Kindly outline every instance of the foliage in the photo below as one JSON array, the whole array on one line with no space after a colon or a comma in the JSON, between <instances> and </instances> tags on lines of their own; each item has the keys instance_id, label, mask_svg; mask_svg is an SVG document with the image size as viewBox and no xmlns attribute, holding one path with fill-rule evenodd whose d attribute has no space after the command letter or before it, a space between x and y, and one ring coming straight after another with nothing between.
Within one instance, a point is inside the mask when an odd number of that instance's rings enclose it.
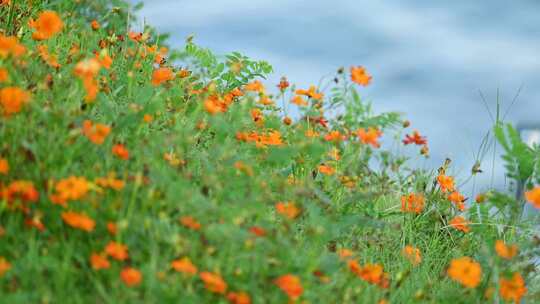
<instances>
[{"instance_id":1,"label":"foliage","mask_svg":"<svg viewBox=\"0 0 540 304\"><path fill-rule=\"evenodd\" d=\"M469 303L512 299L509 295L534 301L539 299L537 270L533 264L539 250L530 222L519 222L521 197L517 200L502 192L490 191L466 203L444 164L437 174L411 167L407 158L379 144L408 133L400 144L424 157L429 154L425 136L407 131L410 124L395 113L374 113L371 104L360 98L361 89L372 80L362 67L351 67L351 76L340 68L334 78L320 86L297 90L284 78L278 85L277 93L269 94L262 82L273 69L267 62L253 60L235 52L221 58L187 38L185 48L168 51L166 38L147 25L142 33L130 31L135 16L129 5L121 0L77 1L0 1L0 114L0 295L5 303L164 303L180 301L184 303L359 303L448 302ZM509 177L526 184L530 198L539 181L538 148L528 148L510 126L497 125L494 132L504 149ZM519 289L522 275L528 290Z\"/></svg>"}]
</instances>

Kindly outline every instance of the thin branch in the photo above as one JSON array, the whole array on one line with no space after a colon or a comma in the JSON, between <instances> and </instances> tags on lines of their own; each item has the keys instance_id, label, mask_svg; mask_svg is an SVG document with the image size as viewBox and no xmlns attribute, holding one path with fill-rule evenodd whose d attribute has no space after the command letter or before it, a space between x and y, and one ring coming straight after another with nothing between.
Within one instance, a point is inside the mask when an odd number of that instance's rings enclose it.
<instances>
[{"instance_id":1,"label":"thin branch","mask_svg":"<svg viewBox=\"0 0 540 304\"><path fill-rule=\"evenodd\" d=\"M510 110L517 100L523 88L524 84L522 83L519 88L511 103L506 110L503 116L502 120L504 121L504 120L508 114Z\"/></svg>"},{"instance_id":2,"label":"thin branch","mask_svg":"<svg viewBox=\"0 0 540 304\"><path fill-rule=\"evenodd\" d=\"M483 103L493 123L494 121L495 123L495 120L492 114L490 109L489 108L488 104L481 90L478 91L482 101L483 101Z\"/></svg>"}]
</instances>

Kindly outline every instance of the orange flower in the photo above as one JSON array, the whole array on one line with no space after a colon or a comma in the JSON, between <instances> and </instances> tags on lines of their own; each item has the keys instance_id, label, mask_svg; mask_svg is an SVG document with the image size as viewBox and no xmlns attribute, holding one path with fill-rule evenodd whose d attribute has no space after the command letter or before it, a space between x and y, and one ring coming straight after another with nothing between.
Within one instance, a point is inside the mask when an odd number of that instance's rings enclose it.
<instances>
[{"instance_id":1,"label":"orange flower","mask_svg":"<svg viewBox=\"0 0 540 304\"><path fill-rule=\"evenodd\" d=\"M323 164L318 166L318 171L325 175L327 175L329 176L334 174L335 172L335 168Z\"/></svg>"},{"instance_id":2,"label":"orange flower","mask_svg":"<svg viewBox=\"0 0 540 304\"><path fill-rule=\"evenodd\" d=\"M469 222L464 218L460 216L457 216L452 219L451 219L449 223L450 225L451 226L456 229L464 232L467 233L470 231L470 227L468 226Z\"/></svg>"},{"instance_id":3,"label":"orange flower","mask_svg":"<svg viewBox=\"0 0 540 304\"><path fill-rule=\"evenodd\" d=\"M521 303L521 298L527 293L527 289L525 285L525 282L521 274L516 272L511 279L500 278L499 282L500 288L500 293L503 300L509 301L513 300L515 304Z\"/></svg>"},{"instance_id":4,"label":"orange flower","mask_svg":"<svg viewBox=\"0 0 540 304\"><path fill-rule=\"evenodd\" d=\"M463 211L465 210L465 206L464 201L466 200L464 196L460 193L458 191L454 191L448 196L448 200L449 200L455 204L458 209L458 210Z\"/></svg>"},{"instance_id":5,"label":"orange flower","mask_svg":"<svg viewBox=\"0 0 540 304\"><path fill-rule=\"evenodd\" d=\"M97 20L95 20L95 19L91 21L91 28L94 30L98 30L100 27L100 25Z\"/></svg>"},{"instance_id":6,"label":"orange flower","mask_svg":"<svg viewBox=\"0 0 540 304\"><path fill-rule=\"evenodd\" d=\"M353 256L354 252L348 249L342 248L337 251L338 255L339 256L341 260L345 260Z\"/></svg>"},{"instance_id":7,"label":"orange flower","mask_svg":"<svg viewBox=\"0 0 540 304\"><path fill-rule=\"evenodd\" d=\"M112 148L112 153L119 158L123 160L128 160L129 158L129 152L126 147L122 144L114 144Z\"/></svg>"},{"instance_id":8,"label":"orange flower","mask_svg":"<svg viewBox=\"0 0 540 304\"><path fill-rule=\"evenodd\" d=\"M192 230L198 230L201 228L201 224L194 218L190 216L184 216L180 218L180 223L187 228L191 229Z\"/></svg>"},{"instance_id":9,"label":"orange flower","mask_svg":"<svg viewBox=\"0 0 540 304\"><path fill-rule=\"evenodd\" d=\"M85 100L87 102L91 102L95 100L97 95L99 91L99 86L96 80L87 78L83 80L83 87L85 88L87 95L86 93Z\"/></svg>"},{"instance_id":10,"label":"orange flower","mask_svg":"<svg viewBox=\"0 0 540 304\"><path fill-rule=\"evenodd\" d=\"M226 294L225 293L227 289L227 285L220 275L214 273L208 272L201 272L199 276L200 276L201 280L205 283L205 288L211 292L215 293L224 294Z\"/></svg>"},{"instance_id":11,"label":"orange flower","mask_svg":"<svg viewBox=\"0 0 540 304\"><path fill-rule=\"evenodd\" d=\"M257 226L252 226L249 230L250 232L256 236L261 237L267 236L266 235L266 230L261 227Z\"/></svg>"},{"instance_id":12,"label":"orange flower","mask_svg":"<svg viewBox=\"0 0 540 304\"><path fill-rule=\"evenodd\" d=\"M262 123L263 121L264 123L264 116L261 110L256 108L255 108L251 110L250 113L253 121L257 123L258 122Z\"/></svg>"},{"instance_id":13,"label":"orange flower","mask_svg":"<svg viewBox=\"0 0 540 304\"><path fill-rule=\"evenodd\" d=\"M527 200L527 201L531 203L535 208L540 209L540 186L538 186L530 190L525 192L525 197Z\"/></svg>"},{"instance_id":14,"label":"orange flower","mask_svg":"<svg viewBox=\"0 0 540 304\"><path fill-rule=\"evenodd\" d=\"M9 75L7 69L3 68L0 68L0 83L5 82L9 79Z\"/></svg>"},{"instance_id":15,"label":"orange flower","mask_svg":"<svg viewBox=\"0 0 540 304\"><path fill-rule=\"evenodd\" d=\"M5 175L7 175L9 173L9 169L10 169L8 161L4 158L0 158L0 174Z\"/></svg>"},{"instance_id":16,"label":"orange flower","mask_svg":"<svg viewBox=\"0 0 540 304\"><path fill-rule=\"evenodd\" d=\"M486 199L486 194L482 193L480 193L476 195L475 200L476 203L483 203Z\"/></svg>"},{"instance_id":17,"label":"orange flower","mask_svg":"<svg viewBox=\"0 0 540 304\"><path fill-rule=\"evenodd\" d=\"M211 95L204 101L204 105L205 109L209 114L214 115L221 112L226 112L227 110L227 106L219 97L215 95Z\"/></svg>"},{"instance_id":18,"label":"orange flower","mask_svg":"<svg viewBox=\"0 0 540 304\"><path fill-rule=\"evenodd\" d=\"M151 84L155 86L158 86L163 83L167 81L173 80L175 78L175 74L173 73L171 69L164 67L156 69L153 73L152 78Z\"/></svg>"},{"instance_id":19,"label":"orange flower","mask_svg":"<svg viewBox=\"0 0 540 304\"><path fill-rule=\"evenodd\" d=\"M365 68L360 66L356 67L355 68L354 66L350 68L351 78L352 81L360 85L365 86L369 85L371 81L372 77L366 72Z\"/></svg>"},{"instance_id":20,"label":"orange flower","mask_svg":"<svg viewBox=\"0 0 540 304\"><path fill-rule=\"evenodd\" d=\"M445 174L441 174L437 177L437 181L442 191L445 192L454 191L454 186L455 188L453 177L444 175Z\"/></svg>"},{"instance_id":21,"label":"orange flower","mask_svg":"<svg viewBox=\"0 0 540 304\"><path fill-rule=\"evenodd\" d=\"M300 279L296 276L291 274L287 274L281 276L274 280L274 282L291 300L295 300L301 296L303 292L303 288Z\"/></svg>"},{"instance_id":22,"label":"orange flower","mask_svg":"<svg viewBox=\"0 0 540 304\"><path fill-rule=\"evenodd\" d=\"M190 275L194 275L197 274L198 270L197 268L191 261L188 257L183 257L183 258L176 260L175 260L171 262L171 266L175 271L183 273Z\"/></svg>"},{"instance_id":23,"label":"orange flower","mask_svg":"<svg viewBox=\"0 0 540 304\"><path fill-rule=\"evenodd\" d=\"M116 223L112 222L108 222L107 225L107 229L109 233L113 236L115 236L117 233L117 227Z\"/></svg>"},{"instance_id":24,"label":"orange flower","mask_svg":"<svg viewBox=\"0 0 540 304\"><path fill-rule=\"evenodd\" d=\"M101 187L108 188L110 188L118 191L124 188L125 184L124 180L114 178L116 177L115 173L108 173L110 174L106 177L100 178L96 178L94 182Z\"/></svg>"},{"instance_id":25,"label":"orange flower","mask_svg":"<svg viewBox=\"0 0 540 304\"><path fill-rule=\"evenodd\" d=\"M108 70L111 68L113 61L113 59L109 56L107 51L106 50L102 50L101 53L95 55L96 61L97 59L101 66Z\"/></svg>"},{"instance_id":26,"label":"orange flower","mask_svg":"<svg viewBox=\"0 0 540 304\"><path fill-rule=\"evenodd\" d=\"M236 97L230 92L223 96L223 101L224 105L228 106L233 103Z\"/></svg>"},{"instance_id":27,"label":"orange flower","mask_svg":"<svg viewBox=\"0 0 540 304\"><path fill-rule=\"evenodd\" d=\"M167 55L168 51L169 50L165 47L161 47L158 53L155 54L154 61L155 64L159 64L164 63L165 56Z\"/></svg>"},{"instance_id":28,"label":"orange flower","mask_svg":"<svg viewBox=\"0 0 540 304\"><path fill-rule=\"evenodd\" d=\"M30 20L30 28L36 29L32 36L33 40L44 40L48 39L52 37L61 31L63 27L63 23L57 13L53 11L44 11L38 16L37 20Z\"/></svg>"},{"instance_id":29,"label":"orange flower","mask_svg":"<svg viewBox=\"0 0 540 304\"><path fill-rule=\"evenodd\" d=\"M9 56L10 55L16 58L21 56L25 54L26 50L26 48L21 44L19 44L18 40L19 39L14 36L4 36L4 35L0 33L0 58L5 58Z\"/></svg>"},{"instance_id":30,"label":"orange flower","mask_svg":"<svg viewBox=\"0 0 540 304\"><path fill-rule=\"evenodd\" d=\"M406 134L406 138L402 141L404 145L414 144L419 145L425 145L427 144L427 140L425 136L421 136L419 132L416 130L414 131L413 131L412 135Z\"/></svg>"},{"instance_id":31,"label":"orange flower","mask_svg":"<svg viewBox=\"0 0 540 304\"><path fill-rule=\"evenodd\" d=\"M11 265L4 257L0 256L0 278L4 276L5 273L11 269Z\"/></svg>"},{"instance_id":32,"label":"orange flower","mask_svg":"<svg viewBox=\"0 0 540 304\"><path fill-rule=\"evenodd\" d=\"M5 87L0 90L0 101L1 111L4 116L8 117L21 111L23 106L30 102L30 94L26 91L17 87Z\"/></svg>"},{"instance_id":33,"label":"orange flower","mask_svg":"<svg viewBox=\"0 0 540 304\"><path fill-rule=\"evenodd\" d=\"M151 123L154 119L152 115L148 114L144 114L143 119L143 121L147 123Z\"/></svg>"},{"instance_id":34,"label":"orange flower","mask_svg":"<svg viewBox=\"0 0 540 304\"><path fill-rule=\"evenodd\" d=\"M292 122L293 122L291 118L287 116L285 116L282 121L283 121L284 124L288 126L292 124Z\"/></svg>"},{"instance_id":35,"label":"orange flower","mask_svg":"<svg viewBox=\"0 0 540 304\"><path fill-rule=\"evenodd\" d=\"M360 276L362 269L362 268L356 260L351 260L353 259L349 260L347 264L350 271L354 273L355 275Z\"/></svg>"},{"instance_id":36,"label":"orange flower","mask_svg":"<svg viewBox=\"0 0 540 304\"><path fill-rule=\"evenodd\" d=\"M318 92L317 93L317 88L314 86L310 86L308 90L299 89L294 92L296 93L294 94L307 96L316 100L321 100L324 96L322 93Z\"/></svg>"},{"instance_id":37,"label":"orange flower","mask_svg":"<svg viewBox=\"0 0 540 304\"><path fill-rule=\"evenodd\" d=\"M77 64L74 69L74 74L78 77L83 81L83 87L85 88L86 94L85 98L86 102L92 102L96 97L99 90L99 85L95 79L101 68L101 64L99 60L95 58L91 58L82 61Z\"/></svg>"},{"instance_id":38,"label":"orange flower","mask_svg":"<svg viewBox=\"0 0 540 304\"><path fill-rule=\"evenodd\" d=\"M279 146L285 144L282 140L280 132L275 130L268 133L259 135L255 132L248 133L246 132L239 132L236 134L236 138L241 141L250 142L255 142L256 146L260 148L263 148L270 145L273 146Z\"/></svg>"},{"instance_id":39,"label":"orange flower","mask_svg":"<svg viewBox=\"0 0 540 304\"><path fill-rule=\"evenodd\" d=\"M82 230L89 232L93 231L96 222L84 214L82 214L74 212L62 212L61 215L62 218L65 223L74 228Z\"/></svg>"},{"instance_id":40,"label":"orange flower","mask_svg":"<svg viewBox=\"0 0 540 304\"><path fill-rule=\"evenodd\" d=\"M382 283L384 278L384 273L383 268L381 265L377 264L367 264L362 267L358 273L356 273L359 277L369 283L373 284L378 285Z\"/></svg>"},{"instance_id":41,"label":"orange flower","mask_svg":"<svg viewBox=\"0 0 540 304\"><path fill-rule=\"evenodd\" d=\"M244 90L246 91L250 91L262 93L265 91L265 87L264 86L259 80L256 80L252 82L245 85Z\"/></svg>"},{"instance_id":42,"label":"orange flower","mask_svg":"<svg viewBox=\"0 0 540 304\"><path fill-rule=\"evenodd\" d=\"M157 51L157 44L151 45L153 46L146 45L145 48L144 52L141 53L141 57L145 58L146 57L146 53L155 54Z\"/></svg>"},{"instance_id":43,"label":"orange flower","mask_svg":"<svg viewBox=\"0 0 540 304\"><path fill-rule=\"evenodd\" d=\"M308 104L308 102L300 96L296 95L291 99L291 103L295 104L299 106L307 106Z\"/></svg>"},{"instance_id":44,"label":"orange flower","mask_svg":"<svg viewBox=\"0 0 540 304\"><path fill-rule=\"evenodd\" d=\"M136 286L140 284L142 280L142 276L141 272L134 268L130 267L126 267L121 271L120 275L123 282L129 287L131 287Z\"/></svg>"},{"instance_id":45,"label":"orange flower","mask_svg":"<svg viewBox=\"0 0 540 304\"><path fill-rule=\"evenodd\" d=\"M232 96L237 97L244 96L244 93L237 87L235 88L228 93L232 95Z\"/></svg>"},{"instance_id":46,"label":"orange flower","mask_svg":"<svg viewBox=\"0 0 540 304\"><path fill-rule=\"evenodd\" d=\"M47 45L38 45L37 49L40 56L45 63L54 68L59 68L60 64L58 63L56 55L52 55L49 53Z\"/></svg>"},{"instance_id":47,"label":"orange flower","mask_svg":"<svg viewBox=\"0 0 540 304\"><path fill-rule=\"evenodd\" d=\"M262 135L259 139L259 144L264 145L268 145L279 146L284 144L281 138L281 133L278 131L272 131L266 135Z\"/></svg>"},{"instance_id":48,"label":"orange flower","mask_svg":"<svg viewBox=\"0 0 540 304\"><path fill-rule=\"evenodd\" d=\"M408 245L406 246L405 246L402 252L403 256L409 260L412 264L416 266L417 265L422 261L421 254L420 250L418 248Z\"/></svg>"},{"instance_id":49,"label":"orange flower","mask_svg":"<svg viewBox=\"0 0 540 304\"><path fill-rule=\"evenodd\" d=\"M277 86L278 87L281 92L282 90L282 92L288 88L290 84L285 76L282 76L279 83Z\"/></svg>"},{"instance_id":50,"label":"orange flower","mask_svg":"<svg viewBox=\"0 0 540 304\"><path fill-rule=\"evenodd\" d=\"M258 134L254 132L250 133L244 132L237 132L236 135L236 139L240 141L248 142L257 141L259 136L258 135Z\"/></svg>"},{"instance_id":51,"label":"orange flower","mask_svg":"<svg viewBox=\"0 0 540 304\"><path fill-rule=\"evenodd\" d=\"M464 286L468 288L475 288L480 283L482 274L482 270L480 264L469 257L460 257L452 260L448 269L447 272L450 278L458 282Z\"/></svg>"},{"instance_id":52,"label":"orange flower","mask_svg":"<svg viewBox=\"0 0 540 304\"><path fill-rule=\"evenodd\" d=\"M227 300L232 304L251 304L251 300L248 294L244 292L229 292L227 295Z\"/></svg>"},{"instance_id":53,"label":"orange flower","mask_svg":"<svg viewBox=\"0 0 540 304\"><path fill-rule=\"evenodd\" d=\"M378 139L382 136L382 132L379 130L375 128L370 127L367 129L358 129L357 131L357 135L360 139L363 144L369 144L375 148L379 148L380 146L380 142L379 144Z\"/></svg>"},{"instance_id":54,"label":"orange flower","mask_svg":"<svg viewBox=\"0 0 540 304\"><path fill-rule=\"evenodd\" d=\"M420 214L423 210L424 208L424 204L425 200L423 195L421 194L410 193L410 194L402 196L401 199L402 207L401 205L401 210L404 212L408 212Z\"/></svg>"},{"instance_id":55,"label":"orange flower","mask_svg":"<svg viewBox=\"0 0 540 304\"><path fill-rule=\"evenodd\" d=\"M130 31L128 34L128 36L132 41L137 42L141 42L143 39L143 33L141 32L136 32Z\"/></svg>"},{"instance_id":56,"label":"orange flower","mask_svg":"<svg viewBox=\"0 0 540 304\"><path fill-rule=\"evenodd\" d=\"M55 193L50 196L51 201L56 204L63 205L61 206L67 207L66 203L69 201L82 199L87 193L90 187L89 182L83 177L70 176L70 177L60 180L55 186Z\"/></svg>"},{"instance_id":57,"label":"orange flower","mask_svg":"<svg viewBox=\"0 0 540 304\"><path fill-rule=\"evenodd\" d=\"M97 76L101 68L101 65L99 61L95 58L89 58L91 59L86 59L81 61L76 64L73 73L81 79L90 78Z\"/></svg>"},{"instance_id":58,"label":"orange flower","mask_svg":"<svg viewBox=\"0 0 540 304\"><path fill-rule=\"evenodd\" d=\"M114 259L121 261L125 260L129 257L128 250L127 246L113 241L111 241L106 245L105 249L105 253L109 256L110 256Z\"/></svg>"},{"instance_id":59,"label":"orange flower","mask_svg":"<svg viewBox=\"0 0 540 304\"><path fill-rule=\"evenodd\" d=\"M462 212L465 207L463 204L465 200L465 198L462 194L457 191L455 191L451 193L448 196L448 200L457 205L461 207L458 209Z\"/></svg>"},{"instance_id":60,"label":"orange flower","mask_svg":"<svg viewBox=\"0 0 540 304\"><path fill-rule=\"evenodd\" d=\"M108 269L110 267L110 263L107 259L106 257L101 254L96 253L92 253L90 258L90 262L91 266L94 270Z\"/></svg>"},{"instance_id":61,"label":"orange flower","mask_svg":"<svg viewBox=\"0 0 540 304\"><path fill-rule=\"evenodd\" d=\"M495 250L498 255L502 258L509 260L516 256L518 252L518 246L514 244L510 246L506 245L503 240L497 240L495 244Z\"/></svg>"},{"instance_id":62,"label":"orange flower","mask_svg":"<svg viewBox=\"0 0 540 304\"><path fill-rule=\"evenodd\" d=\"M263 95L265 96L261 96L258 102L263 105L273 105L274 103L275 102L268 97L269 96Z\"/></svg>"},{"instance_id":63,"label":"orange flower","mask_svg":"<svg viewBox=\"0 0 540 304\"><path fill-rule=\"evenodd\" d=\"M284 202L277 202L275 206L277 212L282 215L290 219L293 219L297 217L300 213L300 209L292 202L288 202L282 203Z\"/></svg>"},{"instance_id":64,"label":"orange flower","mask_svg":"<svg viewBox=\"0 0 540 304\"><path fill-rule=\"evenodd\" d=\"M328 120L325 119L323 115L316 117L309 116L307 117L309 122L314 122L312 123L318 124L327 129L328 127ZM344 141L346 138L345 134L342 138Z\"/></svg>"},{"instance_id":65,"label":"orange flower","mask_svg":"<svg viewBox=\"0 0 540 304\"><path fill-rule=\"evenodd\" d=\"M112 129L108 126L103 124L98 123L94 124L89 120L85 120L83 123L83 128L82 133L92 142L97 145L101 145L109 134L111 130Z\"/></svg>"},{"instance_id":66,"label":"orange flower","mask_svg":"<svg viewBox=\"0 0 540 304\"><path fill-rule=\"evenodd\" d=\"M327 141L331 141L338 142L346 139L346 136L341 134L339 130L335 130L330 132L323 138Z\"/></svg>"},{"instance_id":67,"label":"orange flower","mask_svg":"<svg viewBox=\"0 0 540 304\"><path fill-rule=\"evenodd\" d=\"M55 189L64 199L69 200L77 200L82 198L86 195L88 191L90 186L88 181L83 177L70 176L70 177L61 180L56 184Z\"/></svg>"},{"instance_id":68,"label":"orange flower","mask_svg":"<svg viewBox=\"0 0 540 304\"><path fill-rule=\"evenodd\" d=\"M2 189L0 187L0 192L1 196L0 197L10 203L16 200L20 200L24 202L36 202L39 198L39 192L35 188L32 182L23 180L17 180L10 183L6 188Z\"/></svg>"},{"instance_id":69,"label":"orange flower","mask_svg":"<svg viewBox=\"0 0 540 304\"><path fill-rule=\"evenodd\" d=\"M190 94L195 95L199 95L205 92L207 92L207 88L202 88L200 89L191 89L189 92Z\"/></svg>"}]
</instances>

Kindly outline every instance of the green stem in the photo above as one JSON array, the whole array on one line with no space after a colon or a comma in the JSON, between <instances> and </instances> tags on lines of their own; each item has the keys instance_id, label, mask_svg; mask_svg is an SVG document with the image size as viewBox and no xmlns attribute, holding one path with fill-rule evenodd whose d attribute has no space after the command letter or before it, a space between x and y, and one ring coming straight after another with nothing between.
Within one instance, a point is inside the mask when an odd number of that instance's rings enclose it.
<instances>
[{"instance_id":1,"label":"green stem","mask_svg":"<svg viewBox=\"0 0 540 304\"><path fill-rule=\"evenodd\" d=\"M15 5L17 1L15 0L13 0L10 6L8 21L6 25L6 33L9 35L12 31L13 19L15 12Z\"/></svg>"}]
</instances>

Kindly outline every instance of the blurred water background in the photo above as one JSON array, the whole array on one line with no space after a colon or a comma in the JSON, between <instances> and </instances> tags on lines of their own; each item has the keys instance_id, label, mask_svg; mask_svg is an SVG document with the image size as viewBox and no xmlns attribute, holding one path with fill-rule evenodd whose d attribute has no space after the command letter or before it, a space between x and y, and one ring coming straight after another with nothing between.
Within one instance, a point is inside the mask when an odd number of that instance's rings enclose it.
<instances>
[{"instance_id":1,"label":"blurred water background","mask_svg":"<svg viewBox=\"0 0 540 304\"><path fill-rule=\"evenodd\" d=\"M182 47L187 36L195 33L195 42L220 54L238 51L250 57L271 62L275 72L266 83L273 88L281 76L286 75L292 83L302 86L317 84L322 76L334 73L340 66L363 65L373 76L372 86L360 89L363 98L372 101L376 112L393 111L404 112L414 128L428 136L431 158L418 163L428 169L436 169L448 157L453 160L451 172L463 181L470 175L470 170L478 156L480 142L493 123L497 98L501 104L501 116L506 114L505 120L514 123L540 124L540 2L534 0L446 1L409 0L396 1L338 0L333 1L251 0L147 0L139 14L140 22L145 21L163 32L170 33L172 46ZM483 171L475 180L475 192L493 185L502 190L505 186L503 163L498 156L493 160L492 150L480 160ZM473 195L472 182L465 186L466 194Z\"/></svg>"}]
</instances>

